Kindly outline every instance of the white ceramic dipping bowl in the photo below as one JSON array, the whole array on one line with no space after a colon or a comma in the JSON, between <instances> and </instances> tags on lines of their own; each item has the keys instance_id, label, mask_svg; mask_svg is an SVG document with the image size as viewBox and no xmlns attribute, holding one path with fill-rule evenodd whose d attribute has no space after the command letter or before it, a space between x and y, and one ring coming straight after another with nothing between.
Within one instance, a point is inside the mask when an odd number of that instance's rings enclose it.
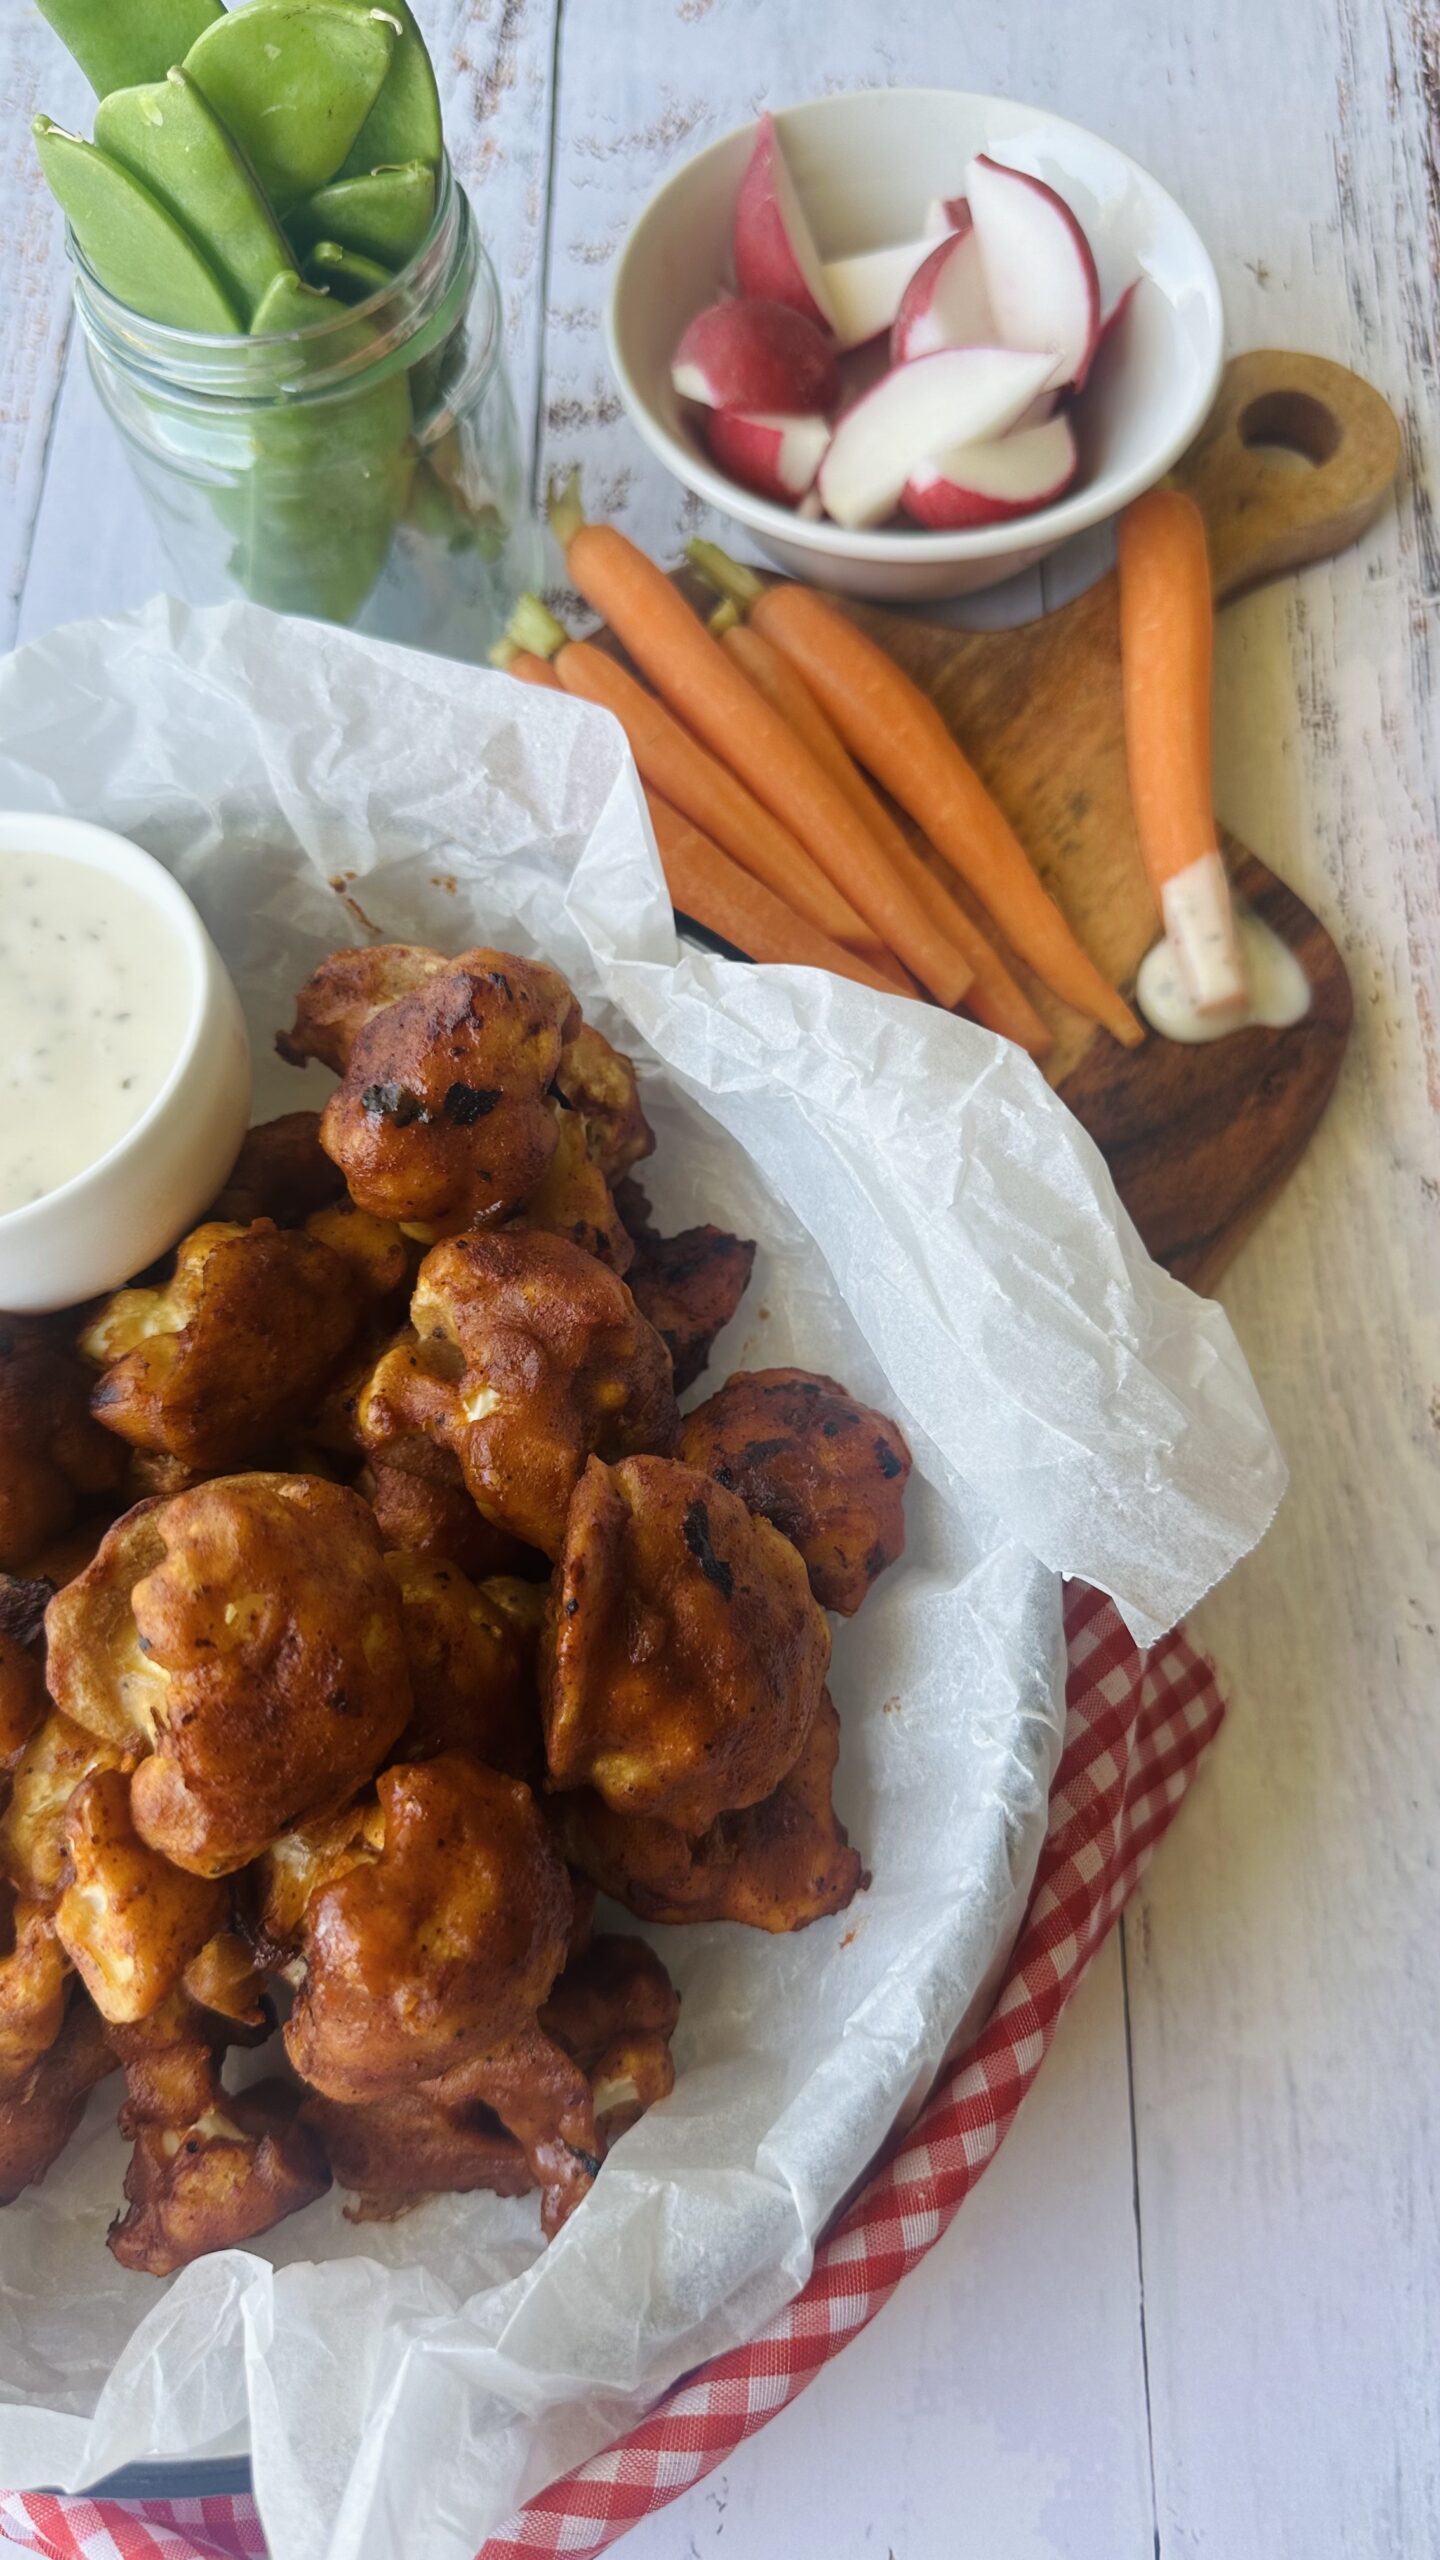
<instances>
[{"instance_id":1,"label":"white ceramic dipping bowl","mask_svg":"<svg viewBox=\"0 0 1440 2560\"><path fill-rule=\"evenodd\" d=\"M95 1162L41 1198L0 1215L0 1308L21 1314L67 1307L123 1282L163 1253L194 1223L222 1185L249 1122L250 1051L238 997L194 906L162 865L120 836L87 822L33 813L0 814L0 851L30 854L107 873L123 882L152 908L157 920L157 954L185 971L189 1001L171 1071L141 1117Z\"/></svg>"},{"instance_id":2,"label":"white ceramic dipping bowl","mask_svg":"<svg viewBox=\"0 0 1440 2560\"><path fill-rule=\"evenodd\" d=\"M1213 401L1223 359L1223 315L1215 269L1193 225L1152 177L1114 146L1067 120L999 98L948 90L878 89L824 98L777 116L786 159L825 260L919 237L929 202L958 193L968 159L983 150L1052 183L1077 212L1095 246L1103 283L1108 263L1127 261L1141 269L1140 289L1096 364L1076 411L1082 466L1071 494L1023 519L959 532L887 528L851 532L757 497L714 468L692 432L669 379L672 353L686 323L732 281L731 234L735 198L756 136L754 124L730 133L679 167L653 195L628 234L615 274L607 311L607 345L622 399L642 438L675 478L746 529L763 554L798 577L854 595L898 600L953 596L996 583L1034 564L1067 538L1108 518L1160 477L1195 436Z\"/></svg>"}]
</instances>

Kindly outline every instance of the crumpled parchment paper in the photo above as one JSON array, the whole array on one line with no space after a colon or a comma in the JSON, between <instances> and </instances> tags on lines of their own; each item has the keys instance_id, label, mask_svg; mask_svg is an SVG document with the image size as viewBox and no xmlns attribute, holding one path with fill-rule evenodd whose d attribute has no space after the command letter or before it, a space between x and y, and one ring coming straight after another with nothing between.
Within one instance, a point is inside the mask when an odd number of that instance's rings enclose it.
<instances>
[{"instance_id":1,"label":"crumpled parchment paper","mask_svg":"<svg viewBox=\"0 0 1440 2560\"><path fill-rule=\"evenodd\" d=\"M191 892L238 981L256 1047L259 1115L319 1100L323 1079L283 1069L268 1050L295 987L323 952L366 931L455 950L481 940L538 952L560 965L600 1025L640 1055L660 1149L642 1172L666 1227L712 1218L761 1240L754 1282L698 1396L735 1368L795 1361L835 1373L900 1419L916 1453L906 1556L837 1639L833 1685L844 1726L839 1805L875 1876L851 1911L787 1940L719 1926L654 1933L684 1996L675 2095L624 2137L580 2213L544 2251L533 2199L437 2198L394 2225L348 2225L334 2195L256 2245L198 2263L165 2287L117 2268L103 2244L124 2167L110 2083L48 2181L0 2217L0 2478L79 2487L126 2461L250 2449L273 2560L466 2560L512 2505L623 2430L677 2373L750 2334L803 2284L816 2235L994 1981L1029 1890L1064 1713L1059 1575L1081 1575L1111 1592L1142 1642L1172 1623L1263 1534L1285 1473L1228 1322L1147 1260L1092 1144L1022 1054L964 1021L803 971L753 970L678 944L626 747L606 714L484 673L239 606L196 612L162 600L132 618L74 626L24 650L0 668L0 802L105 821L160 856Z\"/></svg>"}]
</instances>

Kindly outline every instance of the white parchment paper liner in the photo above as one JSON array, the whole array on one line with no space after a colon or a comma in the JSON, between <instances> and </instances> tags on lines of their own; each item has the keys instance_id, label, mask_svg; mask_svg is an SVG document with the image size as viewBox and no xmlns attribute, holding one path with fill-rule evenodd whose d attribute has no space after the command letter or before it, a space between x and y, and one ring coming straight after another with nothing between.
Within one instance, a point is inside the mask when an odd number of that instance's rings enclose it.
<instances>
[{"instance_id":1,"label":"white parchment paper liner","mask_svg":"<svg viewBox=\"0 0 1440 2560\"><path fill-rule=\"evenodd\" d=\"M362 935L348 896L385 938L535 949L562 966L591 1014L642 1057L660 1153L643 1174L667 1226L711 1218L761 1240L755 1281L710 1373L793 1360L837 1373L900 1419L916 1453L906 1558L837 1637L834 1686L845 1729L838 1799L875 1879L851 1911L788 1940L722 1927L656 1933L684 1995L675 2096L625 2136L584 2208L543 2253L532 2200L436 2199L394 2226L349 2226L333 2196L247 2251L200 2262L164 2288L118 2269L103 2245L123 2166L110 2085L48 2182L0 2217L0 2479L78 2487L127 2460L209 2454L248 2441L274 2560L465 2560L515 2503L623 2430L679 2371L750 2334L804 2283L816 2234L937 2063L1006 1951L1032 1876L1064 1713L1059 1574L1081 1575L1112 1593L1142 1642L1171 1624L1260 1537L1284 1486L1283 1467L1227 1320L1148 1261L1093 1146L1023 1055L966 1022L802 971L750 970L677 943L627 750L606 714L480 672L239 606L198 612L161 600L136 616L63 630L0 668L0 804L93 817L146 844L188 887L237 978L257 1049L257 1110L296 1108L321 1092L267 1055L293 989L324 950Z\"/></svg>"}]
</instances>

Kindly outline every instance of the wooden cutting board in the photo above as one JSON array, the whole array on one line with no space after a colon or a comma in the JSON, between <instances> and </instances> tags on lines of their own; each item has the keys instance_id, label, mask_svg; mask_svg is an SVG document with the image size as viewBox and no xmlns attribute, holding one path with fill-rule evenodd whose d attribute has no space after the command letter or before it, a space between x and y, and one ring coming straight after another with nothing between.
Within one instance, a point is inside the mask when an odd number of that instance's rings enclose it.
<instances>
[{"instance_id":1,"label":"wooden cutting board","mask_svg":"<svg viewBox=\"0 0 1440 2560\"><path fill-rule=\"evenodd\" d=\"M1057 1034L1047 1073L1105 1154L1123 1199L1152 1254L1192 1285L1210 1286L1300 1157L1332 1092L1350 1029L1351 996L1343 961L1318 919L1256 856L1225 835L1237 889L1300 957L1314 992L1310 1013L1289 1030L1250 1030L1192 1049L1153 1037L1129 1052L1018 973ZM1126 991L1159 929L1131 818L1124 756L1116 579L1112 573L1070 604L1032 624L1000 632L966 633L859 603L848 607L936 701L1100 966ZM1384 504L1400 463L1399 427L1383 398L1355 373L1317 357L1261 350L1232 361L1205 429L1175 471L1206 514L1218 601L1339 550L1359 534Z\"/></svg>"}]
</instances>

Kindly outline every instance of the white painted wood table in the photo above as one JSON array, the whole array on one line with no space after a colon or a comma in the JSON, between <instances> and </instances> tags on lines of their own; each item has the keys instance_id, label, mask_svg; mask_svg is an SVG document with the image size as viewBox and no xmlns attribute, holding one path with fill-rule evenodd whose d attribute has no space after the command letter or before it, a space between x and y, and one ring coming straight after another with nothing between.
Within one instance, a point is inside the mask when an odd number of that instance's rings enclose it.
<instances>
[{"instance_id":1,"label":"white painted wood table","mask_svg":"<svg viewBox=\"0 0 1440 2560\"><path fill-rule=\"evenodd\" d=\"M1198 1615L1234 1703L1216 1756L1125 1924L1093 1972L1001 2159L947 2238L860 2341L739 2458L631 2538L633 2560L1241 2560L1424 2560L1440 2551L1440 1895L1440 842L1440 730L1431 693L1440 609L1440 536L1424 480L1437 446L1436 260L1440 252L1440 23L1429 0L1074 0L953 9L925 0L419 0L440 66L452 146L505 283L512 367L538 473L581 462L588 492L664 558L700 520L629 433L606 373L598 315L625 224L675 159L766 104L862 83L922 82L998 91L1063 111L1125 145L1179 194L1217 256L1233 346L1284 343L1337 356L1370 375L1406 415L1410 475L1399 506L1349 557L1228 612L1218 644L1221 814L1315 905L1344 947L1357 995L1354 1048L1321 1135L1223 1289L1290 1460L1293 1489L1264 1549ZM143 600L166 576L73 346L58 227L30 164L29 115L84 116L81 88L26 0L5 0L0 31L0 639ZM1051 601L1088 565L1061 560L1045 573ZM1039 581L1002 609L1039 609Z\"/></svg>"}]
</instances>

